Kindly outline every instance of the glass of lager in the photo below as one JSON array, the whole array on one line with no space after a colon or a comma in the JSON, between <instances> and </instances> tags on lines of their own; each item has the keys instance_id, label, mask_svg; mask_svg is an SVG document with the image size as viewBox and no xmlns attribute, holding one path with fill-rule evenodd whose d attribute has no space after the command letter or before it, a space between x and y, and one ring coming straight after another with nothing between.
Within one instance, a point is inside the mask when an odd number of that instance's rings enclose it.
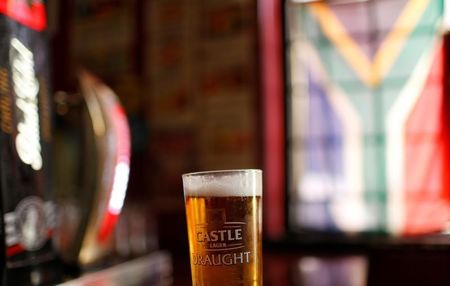
<instances>
[{"instance_id":1,"label":"glass of lager","mask_svg":"<svg viewBox=\"0 0 450 286\"><path fill-rule=\"evenodd\" d=\"M262 285L262 171L251 169L237 170L213 171L186 174L182 175L184 191L190 253L192 280L194 286L247 285Z\"/></svg>"}]
</instances>

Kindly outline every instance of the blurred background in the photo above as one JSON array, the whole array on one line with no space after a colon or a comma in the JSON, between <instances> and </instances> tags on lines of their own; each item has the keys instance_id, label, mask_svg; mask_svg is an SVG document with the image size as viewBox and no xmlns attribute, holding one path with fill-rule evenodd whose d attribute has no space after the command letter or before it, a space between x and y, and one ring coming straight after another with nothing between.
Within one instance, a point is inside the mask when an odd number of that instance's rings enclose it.
<instances>
[{"instance_id":1,"label":"blurred background","mask_svg":"<svg viewBox=\"0 0 450 286\"><path fill-rule=\"evenodd\" d=\"M450 163L448 107L448 41L446 21L446 0L291 1L271 0L72 0L64 1L48 0L49 37L56 119L56 127L63 138L74 136L87 125L79 120L80 99L77 84L80 69L87 69L114 91L124 108L131 135L131 158L128 188L124 206L116 227L114 258L123 261L161 250L168 250L174 264L175 282L185 286L179 277L189 277L188 250L181 174L194 171L221 169L258 168L264 171L264 243L267 255L265 276L268 285L361 285L368 281L374 285L401 285L402 278L388 280L372 272L381 273L388 267L408 262L409 267L443 264L449 260L447 231L450 214ZM70 184L76 189L83 172L61 166L59 186ZM70 152L55 159L67 165L77 166L90 164ZM416 281L443 281L439 266L432 275L425 271ZM332 260L322 260L306 255L316 251ZM64 139L56 142L67 151L69 144ZM334 257L342 252L349 253L352 257ZM424 249L437 250L424 256ZM351 280L345 273L353 272Z\"/></svg>"},{"instance_id":2,"label":"blurred background","mask_svg":"<svg viewBox=\"0 0 450 286\"><path fill-rule=\"evenodd\" d=\"M130 128L132 147L130 175L125 206L147 221L157 234L160 247L178 248L177 251L186 252L187 242L181 174L192 171L237 168L262 168L261 122L259 87L259 70L257 30L257 6L255 1L130 1L108 1L49 1L51 49L55 90L71 91L76 88L77 71L81 68L87 69L112 88L119 98L125 110ZM59 108L62 122L66 116L67 109ZM69 95L68 100L75 97Z\"/></svg>"},{"instance_id":3,"label":"blurred background","mask_svg":"<svg viewBox=\"0 0 450 286\"><path fill-rule=\"evenodd\" d=\"M48 2L49 35L56 118L56 170L58 199L74 213L79 213L84 199L77 197L87 189L94 188L86 177L88 172L95 173L92 145L96 144L91 131L91 124L84 119L89 105L80 94L79 69L88 70L114 91L125 111L131 134L131 154L129 180L125 202L115 230L113 248L107 256L108 261L124 261L160 250L167 250L175 263L182 260L182 275L189 277L187 235L181 174L201 170L248 168L262 168L263 150L260 74L261 64L259 50L257 8L256 1L200 1L171 0L53 1ZM81 220L68 212L66 216L69 222Z\"/></svg>"}]
</instances>

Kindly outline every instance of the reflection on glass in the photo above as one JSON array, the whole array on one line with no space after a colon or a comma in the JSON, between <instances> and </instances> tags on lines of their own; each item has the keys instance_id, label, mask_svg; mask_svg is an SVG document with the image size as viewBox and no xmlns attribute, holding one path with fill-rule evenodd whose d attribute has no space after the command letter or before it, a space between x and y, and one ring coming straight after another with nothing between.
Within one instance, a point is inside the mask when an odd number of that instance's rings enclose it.
<instances>
[{"instance_id":1,"label":"reflection on glass","mask_svg":"<svg viewBox=\"0 0 450 286\"><path fill-rule=\"evenodd\" d=\"M367 282L367 261L364 257L354 256L355 257L335 258L303 257L298 264L298 270L299 278L298 285L311 286L364 286Z\"/></svg>"}]
</instances>

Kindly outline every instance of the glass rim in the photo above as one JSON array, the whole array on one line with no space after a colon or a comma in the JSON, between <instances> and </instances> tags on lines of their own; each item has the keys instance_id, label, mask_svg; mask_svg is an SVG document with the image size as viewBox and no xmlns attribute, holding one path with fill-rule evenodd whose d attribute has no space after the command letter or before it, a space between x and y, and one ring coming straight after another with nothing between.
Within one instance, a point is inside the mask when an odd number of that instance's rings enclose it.
<instances>
[{"instance_id":1,"label":"glass rim","mask_svg":"<svg viewBox=\"0 0 450 286\"><path fill-rule=\"evenodd\" d=\"M251 168L249 169L233 169L213 170L205 171L191 172L183 174L182 173L182 177L190 177L208 175L227 175L241 173L257 173L262 174L262 170L260 169L255 169Z\"/></svg>"}]
</instances>

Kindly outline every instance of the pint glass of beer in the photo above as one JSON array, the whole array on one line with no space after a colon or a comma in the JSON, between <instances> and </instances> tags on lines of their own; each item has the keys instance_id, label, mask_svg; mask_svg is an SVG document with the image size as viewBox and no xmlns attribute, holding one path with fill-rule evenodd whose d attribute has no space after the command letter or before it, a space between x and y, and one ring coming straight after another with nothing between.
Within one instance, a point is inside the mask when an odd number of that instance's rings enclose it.
<instances>
[{"instance_id":1,"label":"pint glass of beer","mask_svg":"<svg viewBox=\"0 0 450 286\"><path fill-rule=\"evenodd\" d=\"M192 280L194 286L205 286L262 285L262 170L244 169L246 170L237 170L214 171L183 174L183 182L188 231Z\"/></svg>"}]
</instances>

